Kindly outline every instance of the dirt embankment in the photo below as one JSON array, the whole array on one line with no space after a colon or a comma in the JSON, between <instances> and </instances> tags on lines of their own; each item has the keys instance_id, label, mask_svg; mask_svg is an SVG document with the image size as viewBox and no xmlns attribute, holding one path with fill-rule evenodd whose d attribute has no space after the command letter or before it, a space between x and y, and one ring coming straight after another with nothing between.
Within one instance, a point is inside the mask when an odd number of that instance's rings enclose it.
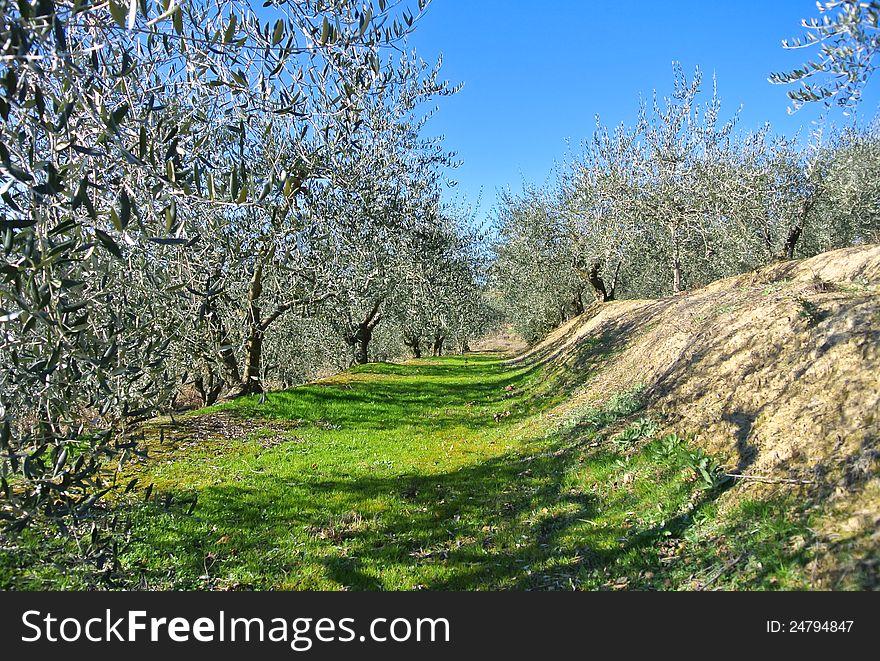
<instances>
[{"instance_id":1,"label":"dirt embankment","mask_svg":"<svg viewBox=\"0 0 880 661\"><path fill-rule=\"evenodd\" d=\"M514 360L546 362L571 389L570 406L607 398L610 394L639 385L646 387L647 407L672 431L695 434L695 442L725 459L731 472L767 478L762 484L781 484L770 480L797 480L810 483L835 515L829 523L829 538L880 547L880 270L880 246L872 245L833 251L806 260L772 265L755 272L720 280L700 290L653 301L618 301L595 307L556 330L546 340Z\"/></svg>"}]
</instances>

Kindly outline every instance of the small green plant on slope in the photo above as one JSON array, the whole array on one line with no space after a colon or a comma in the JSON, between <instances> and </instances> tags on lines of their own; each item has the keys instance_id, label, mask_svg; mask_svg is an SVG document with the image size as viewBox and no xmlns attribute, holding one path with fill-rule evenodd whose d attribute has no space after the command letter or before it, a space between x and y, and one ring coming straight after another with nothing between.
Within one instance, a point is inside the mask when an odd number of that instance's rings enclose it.
<instances>
[{"instance_id":1,"label":"small green plant on slope","mask_svg":"<svg viewBox=\"0 0 880 661\"><path fill-rule=\"evenodd\" d=\"M795 300L799 309L798 313L799 317L805 319L810 326L815 325L822 321L825 315L818 307L816 304L802 297L796 297Z\"/></svg>"},{"instance_id":2,"label":"small green plant on slope","mask_svg":"<svg viewBox=\"0 0 880 661\"><path fill-rule=\"evenodd\" d=\"M687 465L693 470L701 487L706 490L714 490L727 482L731 479L724 474L724 470L715 458L707 454L700 448L689 452L686 456Z\"/></svg>"},{"instance_id":3,"label":"small green plant on slope","mask_svg":"<svg viewBox=\"0 0 880 661\"><path fill-rule=\"evenodd\" d=\"M638 385L614 395L601 407L591 406L587 408L575 410L563 420L555 431L565 434L569 434L584 431L595 432L636 412L644 406L642 395L645 387Z\"/></svg>"},{"instance_id":4,"label":"small green plant on slope","mask_svg":"<svg viewBox=\"0 0 880 661\"><path fill-rule=\"evenodd\" d=\"M613 437L612 441L618 449L623 450L630 448L641 439L649 439L654 437L658 430L657 424L651 419L647 417L641 417L623 431Z\"/></svg>"},{"instance_id":5,"label":"small green plant on slope","mask_svg":"<svg viewBox=\"0 0 880 661\"><path fill-rule=\"evenodd\" d=\"M688 439L684 439L675 433L671 433L662 437L653 448L653 452L658 458L667 459L677 459L681 466L693 471L699 487L705 490L715 490L730 480L720 463L716 458L708 454L701 448L690 449Z\"/></svg>"},{"instance_id":6,"label":"small green plant on slope","mask_svg":"<svg viewBox=\"0 0 880 661\"><path fill-rule=\"evenodd\" d=\"M684 441L675 433L664 435L659 441L655 450L656 454L661 458L672 458L679 454L684 446Z\"/></svg>"}]
</instances>

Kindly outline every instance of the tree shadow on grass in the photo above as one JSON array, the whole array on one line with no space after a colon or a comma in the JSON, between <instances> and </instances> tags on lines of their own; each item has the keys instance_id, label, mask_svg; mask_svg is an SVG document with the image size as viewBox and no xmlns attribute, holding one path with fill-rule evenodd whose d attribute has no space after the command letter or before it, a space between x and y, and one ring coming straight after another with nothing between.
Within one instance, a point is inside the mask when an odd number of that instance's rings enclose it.
<instances>
[{"instance_id":1,"label":"tree shadow on grass","mask_svg":"<svg viewBox=\"0 0 880 661\"><path fill-rule=\"evenodd\" d=\"M616 495L601 498L584 484L566 479L583 462L600 464L615 458L606 446L588 452L584 446L596 430L578 425L554 439L523 439L522 449L438 473L375 474L362 466L335 472L329 478L317 467L281 477L276 469L254 469L242 479L209 486L200 491L199 521L189 525L171 519L151 544L155 554L174 556L174 570L186 577L248 575L254 587L341 587L347 589L560 589L604 587L613 576L631 579L630 587L664 586L645 576L646 568L660 576L677 576L675 557L667 554L669 540L681 539L693 529L695 519L719 497L720 489L699 492L690 485L680 484L671 499L689 504L659 525L648 517L629 522L623 514L655 510L660 499L621 488ZM553 405L534 396L544 368L537 361L512 372L496 358L476 356L467 364L459 358L415 364L381 364L359 367L354 376L367 372L371 379L341 379L271 394L265 403L251 398L240 409L244 416L329 422L341 429L375 430L409 425L429 432L455 427L483 430L500 410L511 409L502 426ZM597 368L603 358L617 350L625 332L609 329L574 358L592 363L576 370ZM720 561L712 546L692 552L694 575L718 566ZM735 519L725 528L733 535L748 522ZM219 535L229 540L217 547Z\"/></svg>"},{"instance_id":2,"label":"tree shadow on grass","mask_svg":"<svg viewBox=\"0 0 880 661\"><path fill-rule=\"evenodd\" d=\"M235 572L237 566L249 564L257 587L276 587L281 575L294 576L289 586L306 588L294 577L319 572L334 585L353 590L404 589L465 590L476 589L568 589L585 585L587 572L611 568L616 575L634 575L658 562L658 545L670 535L681 536L694 521L694 514L720 495L719 491L706 492L694 505L662 526L623 525L610 520L598 531L592 526L609 509L647 510L654 505L626 496L612 503L600 501L594 494L565 482L566 471L583 459L582 449L568 439L543 447L539 454L511 453L456 470L431 475L411 473L392 476L359 475L349 479L325 479L305 476L292 490L289 482L264 474L255 475L246 483L211 486L201 493L200 515L224 530L236 554L220 556L214 573ZM201 573L205 552L204 544L192 546L192 531L175 534L171 526L160 544L180 562L193 565L182 573ZM302 545L311 547L302 553L265 556L266 550ZM369 504L379 499L390 505L377 514L368 515ZM278 503L291 503L287 511Z\"/></svg>"},{"instance_id":3,"label":"tree shadow on grass","mask_svg":"<svg viewBox=\"0 0 880 661\"><path fill-rule=\"evenodd\" d=\"M426 364L401 364L381 363L362 366L354 374L368 374L373 378L320 382L266 395L241 398L226 409L238 415L259 420L303 420L311 422L329 422L342 428L385 429L416 424L433 430L459 426L475 430L483 429L496 421L496 414L503 413L508 423L524 418L552 405L559 398L536 398L533 380L541 367L535 364L512 372L496 358L479 355L466 360L459 358Z\"/></svg>"}]
</instances>

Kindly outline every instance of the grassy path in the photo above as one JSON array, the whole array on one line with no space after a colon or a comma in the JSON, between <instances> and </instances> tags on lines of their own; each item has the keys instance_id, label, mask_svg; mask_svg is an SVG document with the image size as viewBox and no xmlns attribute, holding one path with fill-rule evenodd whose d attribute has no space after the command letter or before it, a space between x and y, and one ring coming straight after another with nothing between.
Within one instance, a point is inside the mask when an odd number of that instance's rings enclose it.
<instances>
[{"instance_id":1,"label":"grassy path","mask_svg":"<svg viewBox=\"0 0 880 661\"><path fill-rule=\"evenodd\" d=\"M528 554L509 522L525 509L530 510L551 496L553 470L542 462L523 477L528 444L521 433L535 424L530 418L552 402L536 398L538 374L505 368L497 357L476 354L403 365L371 364L327 380L269 396L263 405L256 396L213 409L255 421L251 440L232 444L213 441L151 472L157 489L199 493L198 509L192 519L175 518L174 524L146 513L142 523L149 528L148 543L133 553L164 565L169 554L178 558L175 581L180 586L247 586L293 588L413 589L422 586L463 589L481 585L516 586ZM291 428L260 428L259 420L288 421ZM517 553L496 553L500 548L517 549Z\"/></svg>"},{"instance_id":2,"label":"grassy path","mask_svg":"<svg viewBox=\"0 0 880 661\"><path fill-rule=\"evenodd\" d=\"M637 392L612 395L601 409L572 407L554 378L537 367L508 367L497 355L474 354L399 364L369 364L317 383L258 398L244 398L152 427L148 461L133 468L140 481L136 500L116 505L132 524L130 542L123 547L116 586L156 589L662 589L803 587L808 548L788 543L807 529L785 502L738 500L735 509L718 507L723 490L701 481L698 465L705 458L674 435L660 438L649 412L640 409ZM85 587L82 567L58 567L50 573L28 574L26 549L7 556L0 573L3 584L31 588ZM151 485L149 503L143 504L144 486Z\"/></svg>"},{"instance_id":3,"label":"grassy path","mask_svg":"<svg viewBox=\"0 0 880 661\"><path fill-rule=\"evenodd\" d=\"M737 547L737 530L752 526L748 557L765 555L774 565L738 575L752 586L797 583L797 569L804 559L777 547L778 538L797 527L769 504L747 504L735 516L716 521L718 491L700 484L685 445L677 439L650 440L654 424L639 415L637 398L624 394L613 398L604 410L585 410L561 419L551 413L558 400L540 369L506 367L498 357L486 354L428 360L403 365L369 364L325 381L270 395L264 403L251 397L205 411L195 420L227 415L243 429L242 438L211 437L153 460L142 477L155 484L155 494L173 493L178 502L197 494L198 506L190 516L181 508L139 508L135 523L135 542L126 550L124 559L142 587L238 589L590 589L639 587L678 588L719 582L715 568L746 553Z\"/></svg>"}]
</instances>

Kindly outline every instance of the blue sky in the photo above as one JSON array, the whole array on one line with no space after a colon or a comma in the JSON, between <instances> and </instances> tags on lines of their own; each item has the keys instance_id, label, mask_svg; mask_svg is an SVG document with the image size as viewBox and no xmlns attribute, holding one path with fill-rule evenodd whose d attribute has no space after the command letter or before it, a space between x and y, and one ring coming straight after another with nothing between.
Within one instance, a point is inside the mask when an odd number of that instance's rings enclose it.
<instances>
[{"instance_id":1,"label":"blue sky","mask_svg":"<svg viewBox=\"0 0 880 661\"><path fill-rule=\"evenodd\" d=\"M739 127L745 131L770 122L776 134L808 133L821 108L811 106L789 116L785 87L767 83L768 73L797 67L812 51L784 51L780 40L801 34L800 18L818 15L814 0L766 0L762 3L723 0L633 0L629 2L486 0L434 0L408 43L427 61L443 53L443 78L465 85L459 95L439 100L439 111L426 127L430 134L444 134L447 148L456 151L463 165L451 174L460 184L446 195L447 200L475 204L482 192L479 220L488 216L499 188L521 189L523 182L542 183L549 177L554 165L592 133L597 112L606 125L635 119L640 94L648 100L654 88L662 95L672 90L672 61L679 60L689 75L698 64L708 85L715 73L725 119L743 105ZM878 108L880 81L868 85L858 114L871 118ZM846 119L836 109L830 116L838 121Z\"/></svg>"}]
</instances>

